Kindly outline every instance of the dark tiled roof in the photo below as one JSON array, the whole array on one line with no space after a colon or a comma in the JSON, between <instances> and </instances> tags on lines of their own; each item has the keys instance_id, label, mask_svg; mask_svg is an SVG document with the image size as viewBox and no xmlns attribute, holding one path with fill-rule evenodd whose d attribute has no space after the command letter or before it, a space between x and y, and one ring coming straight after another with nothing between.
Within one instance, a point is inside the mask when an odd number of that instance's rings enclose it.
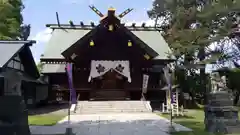
<instances>
[{"instance_id":1,"label":"dark tiled roof","mask_svg":"<svg viewBox=\"0 0 240 135\"><path fill-rule=\"evenodd\" d=\"M0 68L4 67L18 52L24 60L22 62L26 71L27 72L33 77L38 78L39 74L33 58L31 51L29 47L30 46L34 43L36 42L34 41L6 41L0 40Z\"/></svg>"},{"instance_id":2,"label":"dark tiled roof","mask_svg":"<svg viewBox=\"0 0 240 135\"><path fill-rule=\"evenodd\" d=\"M3 67L18 51L19 53L19 49L20 51L22 47L24 47L25 44L29 42L23 41L0 41L0 67Z\"/></svg>"},{"instance_id":3,"label":"dark tiled roof","mask_svg":"<svg viewBox=\"0 0 240 135\"><path fill-rule=\"evenodd\" d=\"M0 40L0 44L5 44L3 43L10 44L27 44L31 45L37 42L33 40L22 41L24 40Z\"/></svg>"},{"instance_id":4,"label":"dark tiled roof","mask_svg":"<svg viewBox=\"0 0 240 135\"><path fill-rule=\"evenodd\" d=\"M64 58L61 53L64 51L96 27L97 26L87 25L82 26L80 25L74 25L74 27L68 24L61 24L60 27L56 24L48 24L47 26L53 29L52 36L47 44L43 55L41 59L64 59ZM176 57L172 57L170 58L168 57L171 52L170 48L166 42L163 38L160 32L154 27L150 27L134 26L136 27L131 26L127 26L125 27L129 30L136 36L156 52L158 53L158 56L154 58L157 59L173 59Z\"/></svg>"},{"instance_id":5,"label":"dark tiled roof","mask_svg":"<svg viewBox=\"0 0 240 135\"><path fill-rule=\"evenodd\" d=\"M92 30L78 29L54 29L54 30L50 39L45 48L44 55L43 53L42 59L48 59L46 58L55 59L64 59L64 58L61 53L71 46L73 44L76 42L85 35Z\"/></svg>"}]
</instances>

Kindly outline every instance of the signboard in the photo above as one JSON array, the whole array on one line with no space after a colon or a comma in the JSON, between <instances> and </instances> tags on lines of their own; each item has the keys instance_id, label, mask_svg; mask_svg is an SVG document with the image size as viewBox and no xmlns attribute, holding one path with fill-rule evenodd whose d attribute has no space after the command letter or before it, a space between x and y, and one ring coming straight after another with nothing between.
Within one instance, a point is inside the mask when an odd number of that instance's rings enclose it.
<instances>
[{"instance_id":1,"label":"signboard","mask_svg":"<svg viewBox=\"0 0 240 135\"><path fill-rule=\"evenodd\" d=\"M149 75L143 74L143 78L142 91L143 93L147 93L147 89L148 85Z\"/></svg>"}]
</instances>

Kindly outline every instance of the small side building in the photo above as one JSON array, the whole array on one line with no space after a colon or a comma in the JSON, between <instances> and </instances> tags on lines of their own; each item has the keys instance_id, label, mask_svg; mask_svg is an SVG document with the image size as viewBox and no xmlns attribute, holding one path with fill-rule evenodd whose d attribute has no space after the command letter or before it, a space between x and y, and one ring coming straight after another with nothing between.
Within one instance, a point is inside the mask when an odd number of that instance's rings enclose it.
<instances>
[{"instance_id":1,"label":"small side building","mask_svg":"<svg viewBox=\"0 0 240 135\"><path fill-rule=\"evenodd\" d=\"M44 86L44 82L39 80L40 75L37 68L33 57L30 48L30 46L36 42L32 41L1 41L0 39L0 56L1 54L0 61L0 97L9 95L22 96L28 108L30 107L34 107L39 100L38 93L41 92L42 88L40 87ZM37 91L35 90L39 89L40 88L41 89Z\"/></svg>"}]
</instances>

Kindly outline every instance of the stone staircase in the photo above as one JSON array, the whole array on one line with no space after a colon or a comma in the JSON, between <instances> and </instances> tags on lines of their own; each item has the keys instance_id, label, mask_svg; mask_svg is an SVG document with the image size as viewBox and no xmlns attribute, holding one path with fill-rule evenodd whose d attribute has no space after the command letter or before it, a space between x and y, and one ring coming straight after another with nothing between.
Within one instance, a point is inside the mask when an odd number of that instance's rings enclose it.
<instances>
[{"instance_id":1,"label":"stone staircase","mask_svg":"<svg viewBox=\"0 0 240 135\"><path fill-rule=\"evenodd\" d=\"M141 113L152 112L151 106L149 101L79 101L77 104L75 112L75 114L91 114L108 113Z\"/></svg>"}]
</instances>

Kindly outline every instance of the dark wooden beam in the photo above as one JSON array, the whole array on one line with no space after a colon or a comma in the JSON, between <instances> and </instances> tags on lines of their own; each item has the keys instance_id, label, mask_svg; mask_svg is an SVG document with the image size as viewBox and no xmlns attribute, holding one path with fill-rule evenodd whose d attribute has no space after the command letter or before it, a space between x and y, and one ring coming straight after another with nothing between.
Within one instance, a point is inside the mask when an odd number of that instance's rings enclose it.
<instances>
[{"instance_id":1,"label":"dark wooden beam","mask_svg":"<svg viewBox=\"0 0 240 135\"><path fill-rule=\"evenodd\" d=\"M138 26L133 27L131 26L126 26L125 23L123 23L119 26L124 27L125 27L129 29L129 30L140 31L160 31L162 30L161 27L154 28L156 27L153 26L144 26L146 27ZM46 24L46 28L47 27L54 29L73 29L70 24L60 24L60 28L58 25L59 24ZM91 26L93 25L86 25L82 26L80 23L79 25L75 24L74 27L74 29L93 29L99 25L100 24L98 24L93 27Z\"/></svg>"},{"instance_id":2,"label":"dark wooden beam","mask_svg":"<svg viewBox=\"0 0 240 135\"><path fill-rule=\"evenodd\" d=\"M56 17L58 26L60 27L60 22L58 12L56 12Z\"/></svg>"},{"instance_id":3,"label":"dark wooden beam","mask_svg":"<svg viewBox=\"0 0 240 135\"><path fill-rule=\"evenodd\" d=\"M92 11L93 11L98 15L101 17L105 16L94 6L93 5L89 5L90 9L92 9Z\"/></svg>"},{"instance_id":4,"label":"dark wooden beam","mask_svg":"<svg viewBox=\"0 0 240 135\"><path fill-rule=\"evenodd\" d=\"M129 8L127 9L118 16L120 18L122 18L133 10L133 8Z\"/></svg>"}]
</instances>

